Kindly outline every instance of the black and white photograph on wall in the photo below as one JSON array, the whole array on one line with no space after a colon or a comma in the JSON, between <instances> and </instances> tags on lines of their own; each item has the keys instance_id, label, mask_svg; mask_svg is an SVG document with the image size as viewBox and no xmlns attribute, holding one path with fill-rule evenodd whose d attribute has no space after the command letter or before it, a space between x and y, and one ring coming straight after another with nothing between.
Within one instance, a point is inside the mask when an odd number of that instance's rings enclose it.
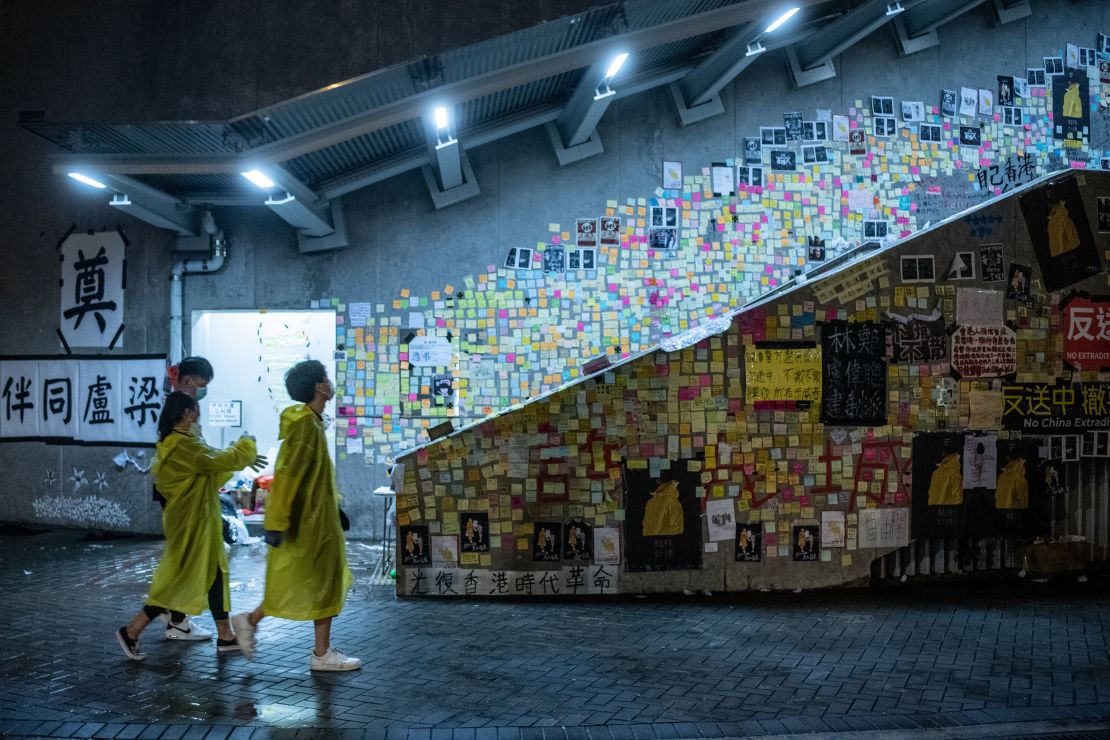
<instances>
[{"instance_id":1,"label":"black and white photograph on wall","mask_svg":"<svg viewBox=\"0 0 1110 740\"><path fill-rule=\"evenodd\" d=\"M755 188L754 187L763 187L763 168L760 166L739 166L737 169L737 183L738 187L743 186Z\"/></svg>"},{"instance_id":2,"label":"black and white photograph on wall","mask_svg":"<svg viewBox=\"0 0 1110 740\"><path fill-rule=\"evenodd\" d=\"M1032 87L1042 87L1046 86L1046 71L1044 67L1038 68L1027 68L1027 73L1026 80L1028 85Z\"/></svg>"},{"instance_id":3,"label":"black and white photograph on wall","mask_svg":"<svg viewBox=\"0 0 1110 740\"><path fill-rule=\"evenodd\" d=\"M970 280L975 278L975 264L973 252L967 251L957 251L954 257L947 276L948 280Z\"/></svg>"},{"instance_id":4,"label":"black and white photograph on wall","mask_svg":"<svg viewBox=\"0 0 1110 740\"><path fill-rule=\"evenodd\" d=\"M429 530L426 525L419 526L400 526L399 531L398 542L401 564L407 566L429 565L431 561L431 555L429 535Z\"/></svg>"},{"instance_id":5,"label":"black and white photograph on wall","mask_svg":"<svg viewBox=\"0 0 1110 740\"><path fill-rule=\"evenodd\" d=\"M793 557L794 562L815 562L820 560L820 527L816 525L795 525L792 529L793 533L792 543Z\"/></svg>"},{"instance_id":6,"label":"black and white photograph on wall","mask_svg":"<svg viewBox=\"0 0 1110 740\"><path fill-rule=\"evenodd\" d=\"M977 147L981 146L982 140L981 128L974 126L960 126L959 130L960 134L959 142L959 146Z\"/></svg>"},{"instance_id":7,"label":"black and white photograph on wall","mask_svg":"<svg viewBox=\"0 0 1110 740\"><path fill-rule=\"evenodd\" d=\"M517 248L510 248L506 256L504 264L506 268L514 269L517 267L518 253Z\"/></svg>"},{"instance_id":8,"label":"black and white photograph on wall","mask_svg":"<svg viewBox=\"0 0 1110 740\"><path fill-rule=\"evenodd\" d=\"M1030 97L1030 86L1026 77L1018 76L1013 78L1014 80L1014 87L1015 103L1022 102Z\"/></svg>"},{"instance_id":9,"label":"black and white photograph on wall","mask_svg":"<svg viewBox=\"0 0 1110 740\"><path fill-rule=\"evenodd\" d=\"M862 234L864 240L877 240L886 239L888 232L888 225L886 221L874 220L864 220Z\"/></svg>"},{"instance_id":10,"label":"black and white photograph on wall","mask_svg":"<svg viewBox=\"0 0 1110 740\"><path fill-rule=\"evenodd\" d=\"M453 398L454 394L453 387L453 376L449 374L437 374L433 376L433 394L439 399L448 399Z\"/></svg>"},{"instance_id":11,"label":"black and white photograph on wall","mask_svg":"<svg viewBox=\"0 0 1110 740\"><path fill-rule=\"evenodd\" d=\"M1000 282L1005 280L1005 272L1003 252L1003 246L1000 242L993 244L983 244L979 246L980 258L980 266L981 278L983 282Z\"/></svg>"},{"instance_id":12,"label":"black and white photograph on wall","mask_svg":"<svg viewBox=\"0 0 1110 740\"><path fill-rule=\"evenodd\" d=\"M889 138L897 134L897 119L892 116L876 116L873 120L873 133L876 137L885 138Z\"/></svg>"},{"instance_id":13,"label":"black and white photograph on wall","mask_svg":"<svg viewBox=\"0 0 1110 740\"><path fill-rule=\"evenodd\" d=\"M651 209L651 226L656 227L677 227L678 211L677 207L669 207L653 206Z\"/></svg>"},{"instance_id":14,"label":"black and white photograph on wall","mask_svg":"<svg viewBox=\"0 0 1110 740\"><path fill-rule=\"evenodd\" d=\"M1061 75L1064 73L1064 62L1062 57L1043 57L1043 62L1044 72L1046 76ZM1045 84L1044 82L1039 84Z\"/></svg>"},{"instance_id":15,"label":"black and white photograph on wall","mask_svg":"<svg viewBox=\"0 0 1110 740\"><path fill-rule=\"evenodd\" d=\"M1001 106L1010 106L1014 105L1014 77L1000 75L996 77L998 89L997 96L997 104Z\"/></svg>"},{"instance_id":16,"label":"black and white photograph on wall","mask_svg":"<svg viewBox=\"0 0 1110 740\"><path fill-rule=\"evenodd\" d=\"M808 261L824 261L826 258L825 239L816 236L812 236L808 238L807 248L808 246Z\"/></svg>"},{"instance_id":17,"label":"black and white photograph on wall","mask_svg":"<svg viewBox=\"0 0 1110 740\"><path fill-rule=\"evenodd\" d=\"M599 219L599 244L602 246L619 246L620 242L620 225L621 221L619 217L603 217Z\"/></svg>"},{"instance_id":18,"label":"black and white photograph on wall","mask_svg":"<svg viewBox=\"0 0 1110 740\"><path fill-rule=\"evenodd\" d=\"M932 283L936 281L935 260L934 255L901 255L900 260L900 275L902 283Z\"/></svg>"},{"instance_id":19,"label":"black and white photograph on wall","mask_svg":"<svg viewBox=\"0 0 1110 740\"><path fill-rule=\"evenodd\" d=\"M759 165L762 161L762 149L761 142L759 137L744 137L744 163L748 165Z\"/></svg>"},{"instance_id":20,"label":"black and white photograph on wall","mask_svg":"<svg viewBox=\"0 0 1110 740\"><path fill-rule=\"evenodd\" d=\"M1052 119L1053 139L1064 142L1065 148L1080 148L1088 141L1091 123L1090 116L1089 83L1086 71L1068 68L1064 73L1053 78L1052 83L1053 114Z\"/></svg>"},{"instance_id":21,"label":"black and white photograph on wall","mask_svg":"<svg viewBox=\"0 0 1110 740\"><path fill-rule=\"evenodd\" d=\"M1101 458L1110 457L1110 432L1104 431L1088 431L1083 434L1081 449L1081 456L1085 458L1097 457Z\"/></svg>"},{"instance_id":22,"label":"black and white photograph on wall","mask_svg":"<svg viewBox=\"0 0 1110 740\"><path fill-rule=\"evenodd\" d=\"M649 229L649 248L655 250L677 250L678 244L677 229L666 227L653 227Z\"/></svg>"},{"instance_id":23,"label":"black and white photograph on wall","mask_svg":"<svg viewBox=\"0 0 1110 740\"><path fill-rule=\"evenodd\" d=\"M576 244L580 247L596 247L598 238L597 219L591 218L580 218L576 220Z\"/></svg>"},{"instance_id":24,"label":"black and white photograph on wall","mask_svg":"<svg viewBox=\"0 0 1110 740\"><path fill-rule=\"evenodd\" d=\"M895 116L893 97L871 96L871 111L874 116Z\"/></svg>"},{"instance_id":25,"label":"black and white photograph on wall","mask_svg":"<svg viewBox=\"0 0 1110 740\"><path fill-rule=\"evenodd\" d=\"M532 250L529 248L510 248L509 252L506 258L505 267L519 269L532 269Z\"/></svg>"},{"instance_id":26,"label":"black and white photograph on wall","mask_svg":"<svg viewBox=\"0 0 1110 740\"><path fill-rule=\"evenodd\" d=\"M957 94L955 90L947 89L942 89L940 97L940 111L942 116L948 118L955 118L957 110Z\"/></svg>"},{"instance_id":27,"label":"black and white photograph on wall","mask_svg":"<svg viewBox=\"0 0 1110 740\"><path fill-rule=\"evenodd\" d=\"M960 92L959 115L966 117L974 117L977 112L977 91L973 88L961 87Z\"/></svg>"},{"instance_id":28,"label":"black and white photograph on wall","mask_svg":"<svg viewBox=\"0 0 1110 740\"><path fill-rule=\"evenodd\" d=\"M735 556L735 562L762 562L763 522L737 522L736 527Z\"/></svg>"},{"instance_id":29,"label":"black and white photograph on wall","mask_svg":"<svg viewBox=\"0 0 1110 740\"><path fill-rule=\"evenodd\" d=\"M771 150L770 155L772 171L787 172L791 172L796 170L797 154L791 150Z\"/></svg>"},{"instance_id":30,"label":"black and white photograph on wall","mask_svg":"<svg viewBox=\"0 0 1110 740\"><path fill-rule=\"evenodd\" d=\"M816 141L815 121L802 121L802 141L807 142L812 142Z\"/></svg>"},{"instance_id":31,"label":"black and white photograph on wall","mask_svg":"<svg viewBox=\"0 0 1110 740\"><path fill-rule=\"evenodd\" d=\"M816 159L817 163L824 163L830 161L829 148L824 146L816 147Z\"/></svg>"},{"instance_id":32,"label":"black and white photograph on wall","mask_svg":"<svg viewBox=\"0 0 1110 740\"><path fill-rule=\"evenodd\" d=\"M459 512L459 534L461 553L478 553L489 552L490 548L489 541L489 517L487 512Z\"/></svg>"},{"instance_id":33,"label":"black and white photograph on wall","mask_svg":"<svg viewBox=\"0 0 1110 740\"><path fill-rule=\"evenodd\" d=\"M1003 125L1020 126L1024 125L1023 112L1021 107L1007 106L1002 108Z\"/></svg>"},{"instance_id":34,"label":"black and white photograph on wall","mask_svg":"<svg viewBox=\"0 0 1110 740\"><path fill-rule=\"evenodd\" d=\"M588 270L593 270L596 266L596 250L589 248L579 248L581 249L572 250L567 253L568 265L568 270L577 270L581 269Z\"/></svg>"},{"instance_id":35,"label":"black and white photograph on wall","mask_svg":"<svg viewBox=\"0 0 1110 740\"><path fill-rule=\"evenodd\" d=\"M799 141L802 137L802 114L799 112L789 112L783 114L784 127L787 141Z\"/></svg>"},{"instance_id":36,"label":"black and white photograph on wall","mask_svg":"<svg viewBox=\"0 0 1110 740\"><path fill-rule=\"evenodd\" d=\"M592 563L593 527L583 520L577 519L572 519L564 525L563 550L563 561Z\"/></svg>"},{"instance_id":37,"label":"black and white photograph on wall","mask_svg":"<svg viewBox=\"0 0 1110 740\"><path fill-rule=\"evenodd\" d=\"M556 245L552 244L546 246L543 252L543 269L544 273L563 273L566 269L566 263L565 248L561 245Z\"/></svg>"},{"instance_id":38,"label":"black and white photograph on wall","mask_svg":"<svg viewBox=\"0 0 1110 740\"><path fill-rule=\"evenodd\" d=\"M697 496L697 489L701 484L700 464L697 470L690 470L686 460L664 460L658 469L623 467L625 514L625 567L628 572L642 572L676 570L694 570L702 568L702 532L700 500Z\"/></svg>"},{"instance_id":39,"label":"black and white photograph on wall","mask_svg":"<svg viewBox=\"0 0 1110 740\"><path fill-rule=\"evenodd\" d=\"M1089 67L1094 67L1097 63L1097 58L1094 48L1086 47L1079 47L1079 66L1084 68Z\"/></svg>"},{"instance_id":40,"label":"black and white photograph on wall","mask_svg":"<svg viewBox=\"0 0 1110 740\"><path fill-rule=\"evenodd\" d=\"M1110 233L1110 197L1100 196L1097 199L1097 227L1098 233Z\"/></svg>"},{"instance_id":41,"label":"black and white photograph on wall","mask_svg":"<svg viewBox=\"0 0 1110 740\"><path fill-rule=\"evenodd\" d=\"M1110 54L1110 35L1102 33L1097 33L1098 51L1104 54Z\"/></svg>"},{"instance_id":42,"label":"black and white photograph on wall","mask_svg":"<svg viewBox=\"0 0 1110 740\"><path fill-rule=\"evenodd\" d=\"M1031 281L1032 278L1031 267L1026 266L1015 263L1011 263L1008 272L1006 298L1012 300L1023 302L1028 301L1030 297Z\"/></svg>"},{"instance_id":43,"label":"black and white photograph on wall","mask_svg":"<svg viewBox=\"0 0 1110 740\"><path fill-rule=\"evenodd\" d=\"M662 187L665 189L682 189L682 184L683 174L682 163L678 161L663 161Z\"/></svg>"},{"instance_id":44,"label":"black and white photograph on wall","mask_svg":"<svg viewBox=\"0 0 1110 740\"><path fill-rule=\"evenodd\" d=\"M1033 190L1024 193L1018 198L1046 289L1052 291L1060 290L1097 274L1102 268L1101 258L1092 233L1078 184L1074 177L1058 181L1053 181Z\"/></svg>"},{"instance_id":45,"label":"black and white photograph on wall","mask_svg":"<svg viewBox=\"0 0 1110 740\"><path fill-rule=\"evenodd\" d=\"M1110 84L1110 57L1106 57L1099 60L1098 66L1100 83L1104 85Z\"/></svg>"},{"instance_id":46,"label":"black and white photograph on wall","mask_svg":"<svg viewBox=\"0 0 1110 740\"><path fill-rule=\"evenodd\" d=\"M923 124L919 125L919 138L922 143L940 143L942 140L942 126L933 124Z\"/></svg>"},{"instance_id":47,"label":"black and white photograph on wall","mask_svg":"<svg viewBox=\"0 0 1110 740\"><path fill-rule=\"evenodd\" d=\"M763 147L774 146L786 146L787 140L786 129L777 127L760 127L761 141Z\"/></svg>"},{"instance_id":48,"label":"black and white photograph on wall","mask_svg":"<svg viewBox=\"0 0 1110 740\"><path fill-rule=\"evenodd\" d=\"M532 543L533 561L539 562L561 561L562 527L561 522L535 522Z\"/></svg>"},{"instance_id":49,"label":"black and white photograph on wall","mask_svg":"<svg viewBox=\"0 0 1110 740\"><path fill-rule=\"evenodd\" d=\"M803 146L802 148L803 164L813 164L817 162L817 157L816 153L817 147Z\"/></svg>"},{"instance_id":50,"label":"black and white photograph on wall","mask_svg":"<svg viewBox=\"0 0 1110 740\"><path fill-rule=\"evenodd\" d=\"M1048 438L1048 459L1064 462L1077 462L1080 458L1080 439L1078 435L1053 435Z\"/></svg>"},{"instance_id":51,"label":"black and white photograph on wall","mask_svg":"<svg viewBox=\"0 0 1110 740\"><path fill-rule=\"evenodd\" d=\"M901 106L902 120L909 122L919 122L924 121L925 115L925 109L924 102L920 101L902 101Z\"/></svg>"}]
</instances>

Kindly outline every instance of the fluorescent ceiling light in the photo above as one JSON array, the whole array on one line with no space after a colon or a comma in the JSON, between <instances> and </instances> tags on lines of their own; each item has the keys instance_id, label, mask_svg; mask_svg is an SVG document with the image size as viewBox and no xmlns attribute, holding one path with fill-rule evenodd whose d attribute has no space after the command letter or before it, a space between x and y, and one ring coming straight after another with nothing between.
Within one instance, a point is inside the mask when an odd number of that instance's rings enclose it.
<instances>
[{"instance_id":1,"label":"fluorescent ceiling light","mask_svg":"<svg viewBox=\"0 0 1110 740\"><path fill-rule=\"evenodd\" d=\"M768 26L765 30L766 33L770 33L776 30L801 9L798 7L793 7L788 10L782 15Z\"/></svg>"},{"instance_id":2,"label":"fluorescent ceiling light","mask_svg":"<svg viewBox=\"0 0 1110 740\"><path fill-rule=\"evenodd\" d=\"M609 66L605 76L607 79L612 78L619 72L629 55L627 52L621 52L615 56Z\"/></svg>"},{"instance_id":3,"label":"fluorescent ceiling light","mask_svg":"<svg viewBox=\"0 0 1110 740\"><path fill-rule=\"evenodd\" d=\"M440 130L448 128L448 111L446 107L441 106L434 109L434 122L437 130Z\"/></svg>"},{"instance_id":4,"label":"fluorescent ceiling light","mask_svg":"<svg viewBox=\"0 0 1110 740\"><path fill-rule=\"evenodd\" d=\"M66 174L73 179L98 189L105 189L106 185L105 184L78 172L70 172Z\"/></svg>"},{"instance_id":5,"label":"fluorescent ceiling light","mask_svg":"<svg viewBox=\"0 0 1110 740\"><path fill-rule=\"evenodd\" d=\"M267 176L257 169L252 169L247 171L241 172L242 176L261 189L270 189L275 187L275 183Z\"/></svg>"}]
</instances>

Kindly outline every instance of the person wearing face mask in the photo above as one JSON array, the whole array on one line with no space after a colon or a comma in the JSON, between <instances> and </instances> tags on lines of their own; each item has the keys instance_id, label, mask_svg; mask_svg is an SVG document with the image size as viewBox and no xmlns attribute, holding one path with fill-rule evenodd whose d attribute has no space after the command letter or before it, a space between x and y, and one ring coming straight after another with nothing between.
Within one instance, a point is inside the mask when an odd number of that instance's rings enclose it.
<instances>
[{"instance_id":1,"label":"person wearing face mask","mask_svg":"<svg viewBox=\"0 0 1110 740\"><path fill-rule=\"evenodd\" d=\"M347 656L330 643L331 623L342 609L352 580L347 561L334 467L329 456L325 434L324 407L335 396L335 387L321 362L310 360L298 363L285 374L285 385L291 399L301 402L282 411L279 436L282 442L277 459L272 486L266 501L264 528L268 549L264 599L254 611L236 614L231 618L241 649L248 658L253 657L255 628L265 616L314 622L315 644L309 659L310 671L346 671L360 668L362 660Z\"/></svg>"},{"instance_id":2,"label":"person wearing face mask","mask_svg":"<svg viewBox=\"0 0 1110 740\"><path fill-rule=\"evenodd\" d=\"M159 438L151 472L166 500L163 517L166 540L162 557L152 579L145 605L115 636L125 655L132 660L142 660L145 656L138 645L139 636L152 620L173 609L178 613L200 613L207 605L218 628L217 652L239 649L229 622L230 593L228 577L228 556L223 544L219 511L219 488L236 471L259 460L254 438L245 434L227 450L212 449L191 432L199 416L199 406L195 397L177 390L167 397L158 421Z\"/></svg>"}]
</instances>

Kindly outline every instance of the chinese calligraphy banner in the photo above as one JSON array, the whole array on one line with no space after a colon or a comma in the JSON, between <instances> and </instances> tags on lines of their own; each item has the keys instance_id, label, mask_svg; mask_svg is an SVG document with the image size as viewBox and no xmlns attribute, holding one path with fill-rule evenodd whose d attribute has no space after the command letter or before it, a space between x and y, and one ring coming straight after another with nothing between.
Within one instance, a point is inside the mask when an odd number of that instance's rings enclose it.
<instances>
[{"instance_id":1,"label":"chinese calligraphy banner","mask_svg":"<svg viewBox=\"0 0 1110 740\"><path fill-rule=\"evenodd\" d=\"M948 339L942 319L932 320L912 319L904 322L898 321L884 322L890 338L891 346L891 364L922 364L946 359L948 351Z\"/></svg>"},{"instance_id":2,"label":"chinese calligraphy banner","mask_svg":"<svg viewBox=\"0 0 1110 740\"><path fill-rule=\"evenodd\" d=\"M1044 383L1010 383L1002 385L1002 427L1011 430L1020 430L1034 434L1057 434L1110 429L1110 383L1057 384L1051 385Z\"/></svg>"},{"instance_id":3,"label":"chinese calligraphy banner","mask_svg":"<svg viewBox=\"0 0 1110 740\"><path fill-rule=\"evenodd\" d=\"M456 568L431 568L408 567L399 580L402 595L414 596L541 596L612 595L618 592L619 567L603 564L564 567L551 570L517 571Z\"/></svg>"},{"instance_id":4,"label":"chinese calligraphy banner","mask_svg":"<svg viewBox=\"0 0 1110 740\"><path fill-rule=\"evenodd\" d=\"M886 423L886 330L880 323L851 323L844 321L831 321L822 325L823 370L821 412L821 422L828 425L881 425Z\"/></svg>"},{"instance_id":5,"label":"chinese calligraphy banner","mask_svg":"<svg viewBox=\"0 0 1110 740\"><path fill-rule=\"evenodd\" d=\"M125 244L120 234L114 231L95 233L72 233L60 245L61 280L61 301L59 333L68 347L122 348L125 276Z\"/></svg>"},{"instance_id":6,"label":"chinese calligraphy banner","mask_svg":"<svg viewBox=\"0 0 1110 740\"><path fill-rule=\"evenodd\" d=\"M817 347L765 348L756 346L747 348L745 355L745 390L747 402L755 404L777 401L818 402L821 396L821 350Z\"/></svg>"},{"instance_id":7,"label":"chinese calligraphy banner","mask_svg":"<svg viewBox=\"0 0 1110 740\"><path fill-rule=\"evenodd\" d=\"M165 374L165 356L144 355L120 357L87 356L45 357L0 357L0 441L37 441L154 446L157 436L157 417L163 401L161 381Z\"/></svg>"},{"instance_id":8,"label":"chinese calligraphy banner","mask_svg":"<svg viewBox=\"0 0 1110 740\"><path fill-rule=\"evenodd\" d=\"M1095 370L1110 369L1110 296L1090 296L1079 294L1067 298L1060 306L1064 330L1063 357L1065 363L1073 370Z\"/></svg>"}]
</instances>

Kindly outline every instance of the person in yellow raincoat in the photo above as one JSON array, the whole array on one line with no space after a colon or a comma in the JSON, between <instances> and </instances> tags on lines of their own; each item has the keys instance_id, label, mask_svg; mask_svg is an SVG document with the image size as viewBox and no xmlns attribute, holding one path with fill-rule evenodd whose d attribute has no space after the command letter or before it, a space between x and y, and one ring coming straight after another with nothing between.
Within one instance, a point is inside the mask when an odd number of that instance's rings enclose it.
<instances>
[{"instance_id":1,"label":"person in yellow raincoat","mask_svg":"<svg viewBox=\"0 0 1110 740\"><path fill-rule=\"evenodd\" d=\"M274 479L266 504L264 523L268 550L264 601L252 612L233 615L232 622L245 655L253 656L255 629L264 616L314 622L315 644L309 659L310 671L342 671L358 669L363 661L347 656L330 644L331 622L341 611L353 579L348 568L334 467L328 453L323 416L325 405L334 397L335 388L320 361L302 361L286 372L285 381L290 398L301 402L282 411L279 436L282 441L275 468Z\"/></svg>"},{"instance_id":2,"label":"person in yellow raincoat","mask_svg":"<svg viewBox=\"0 0 1110 740\"><path fill-rule=\"evenodd\" d=\"M210 610L218 631L217 651L238 650L238 645L228 619L230 596L228 581L228 557L223 542L218 489L236 470L265 461L257 456L254 438L246 434L227 450L212 449L191 431L199 415L198 401L192 395L178 391L168 395L158 422L159 440L151 470L158 489L166 500L163 517L166 540L162 558L154 574L145 606L115 634L124 654L133 661L146 658L138 643L141 632L167 609L197 615L206 607Z\"/></svg>"}]
</instances>

